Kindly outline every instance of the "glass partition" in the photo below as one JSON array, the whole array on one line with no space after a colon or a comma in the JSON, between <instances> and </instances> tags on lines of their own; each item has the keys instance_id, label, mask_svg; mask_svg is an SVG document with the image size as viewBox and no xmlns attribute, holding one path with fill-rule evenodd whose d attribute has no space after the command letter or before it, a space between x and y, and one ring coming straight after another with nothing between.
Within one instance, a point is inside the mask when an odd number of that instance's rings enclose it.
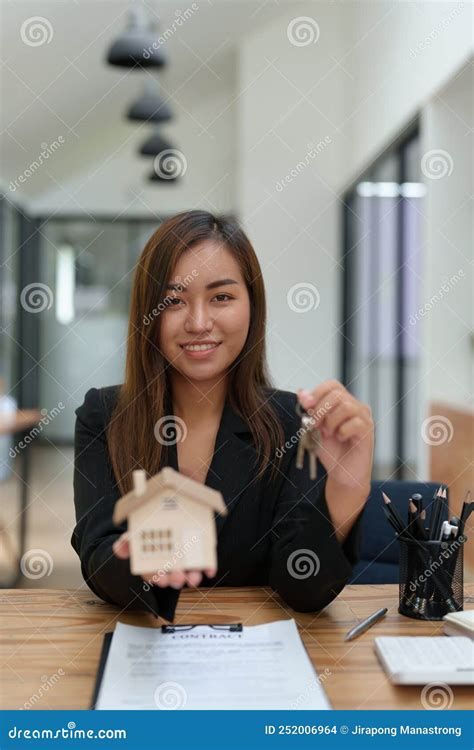
<instances>
[{"instance_id":1,"label":"glass partition","mask_svg":"<svg viewBox=\"0 0 474 750\"><path fill-rule=\"evenodd\" d=\"M416 447L417 385L419 374L419 346L415 312L419 307L420 281L421 215L424 187L421 181L418 134L415 130L409 137L382 155L344 196L344 238L343 380L346 386L357 397L371 405L376 425L376 438L374 464L374 477L410 478L416 476Z\"/></svg>"}]
</instances>

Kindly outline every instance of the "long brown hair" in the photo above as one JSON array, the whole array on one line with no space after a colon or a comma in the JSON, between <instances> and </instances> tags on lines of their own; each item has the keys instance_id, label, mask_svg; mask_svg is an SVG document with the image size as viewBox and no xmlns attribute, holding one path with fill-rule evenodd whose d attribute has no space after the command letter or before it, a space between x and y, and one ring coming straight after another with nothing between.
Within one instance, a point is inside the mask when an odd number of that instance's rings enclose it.
<instances>
[{"instance_id":1,"label":"long brown hair","mask_svg":"<svg viewBox=\"0 0 474 750\"><path fill-rule=\"evenodd\" d=\"M221 243L230 250L239 264L250 297L250 322L248 334L244 347L229 369L228 395L231 406L249 427L260 459L258 478L271 464L271 476L276 476L278 460L275 456L284 439L281 423L262 388L272 388L265 352L266 308L264 284L259 263L251 243L241 228L233 221L217 218L205 211L193 210L176 215L163 223L154 233L145 245L135 271L131 299L124 384L120 388L118 400L107 429L107 442L113 470L122 495L132 489L131 472L137 468L145 469L149 477L161 470L166 455L163 444L155 438L154 427L159 419L166 416L166 399L169 392L168 363L158 347L161 315L152 315L170 295L166 293L166 286L182 253L205 240Z\"/></svg>"}]
</instances>

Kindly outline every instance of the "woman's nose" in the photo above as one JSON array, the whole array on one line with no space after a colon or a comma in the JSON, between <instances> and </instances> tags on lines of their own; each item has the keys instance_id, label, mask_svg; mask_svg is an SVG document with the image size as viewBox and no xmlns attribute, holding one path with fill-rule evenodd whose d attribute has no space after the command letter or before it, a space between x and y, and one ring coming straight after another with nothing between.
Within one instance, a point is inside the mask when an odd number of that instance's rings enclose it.
<instances>
[{"instance_id":1,"label":"woman's nose","mask_svg":"<svg viewBox=\"0 0 474 750\"><path fill-rule=\"evenodd\" d=\"M194 307L194 309L190 308L185 324L185 330L188 332L196 332L204 330L211 330L213 325L212 317L209 311L203 306Z\"/></svg>"}]
</instances>

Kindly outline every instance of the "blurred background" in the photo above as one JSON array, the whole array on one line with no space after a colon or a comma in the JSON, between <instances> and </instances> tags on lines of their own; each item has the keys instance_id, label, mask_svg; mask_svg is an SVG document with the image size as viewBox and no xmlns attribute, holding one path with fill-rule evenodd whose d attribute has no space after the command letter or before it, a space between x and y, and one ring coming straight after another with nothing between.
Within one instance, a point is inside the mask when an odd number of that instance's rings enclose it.
<instances>
[{"instance_id":1,"label":"blurred background","mask_svg":"<svg viewBox=\"0 0 474 750\"><path fill-rule=\"evenodd\" d=\"M268 347L270 368L277 388L314 387L325 378L337 378L372 407L376 423L375 478L432 480L449 484L452 510L457 513L473 479L472 404L473 356L471 263L473 242L473 4L466 2L308 2L213 0L180 3L169 0L45 0L41 2L1 2L0 341L0 495L0 571L6 581L13 571L22 535L25 547L21 577L14 586L82 587L79 562L69 543L75 517L72 494L74 413L88 389L122 382L130 290L134 266L147 239L166 218L182 210L200 208L238 219L252 240L262 267L268 296ZM8 430L19 408L25 421ZM474 566L472 547L467 552L467 575ZM35 559L49 563L36 574Z\"/></svg>"}]
</instances>

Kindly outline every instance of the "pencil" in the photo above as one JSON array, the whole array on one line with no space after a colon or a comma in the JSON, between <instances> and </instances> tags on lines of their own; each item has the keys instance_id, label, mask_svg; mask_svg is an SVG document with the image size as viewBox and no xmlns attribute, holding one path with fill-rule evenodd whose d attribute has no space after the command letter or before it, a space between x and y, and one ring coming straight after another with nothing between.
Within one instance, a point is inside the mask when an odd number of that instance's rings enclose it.
<instances>
[{"instance_id":1,"label":"pencil","mask_svg":"<svg viewBox=\"0 0 474 750\"><path fill-rule=\"evenodd\" d=\"M435 493L433 498L431 514L429 528L429 539L432 540L436 539L436 532L438 525L439 521L442 502L442 488L443 487L439 486Z\"/></svg>"},{"instance_id":2,"label":"pencil","mask_svg":"<svg viewBox=\"0 0 474 750\"><path fill-rule=\"evenodd\" d=\"M386 493L382 491L383 498L385 505L398 525L399 525L401 531L405 530L406 526L403 521L397 510L394 506L392 502Z\"/></svg>"},{"instance_id":3,"label":"pencil","mask_svg":"<svg viewBox=\"0 0 474 750\"><path fill-rule=\"evenodd\" d=\"M409 502L409 508L412 518L409 528L413 528L413 530L420 539L424 540L426 539L426 535L422 520L421 519L421 513L419 513L414 502L411 499Z\"/></svg>"}]
</instances>

